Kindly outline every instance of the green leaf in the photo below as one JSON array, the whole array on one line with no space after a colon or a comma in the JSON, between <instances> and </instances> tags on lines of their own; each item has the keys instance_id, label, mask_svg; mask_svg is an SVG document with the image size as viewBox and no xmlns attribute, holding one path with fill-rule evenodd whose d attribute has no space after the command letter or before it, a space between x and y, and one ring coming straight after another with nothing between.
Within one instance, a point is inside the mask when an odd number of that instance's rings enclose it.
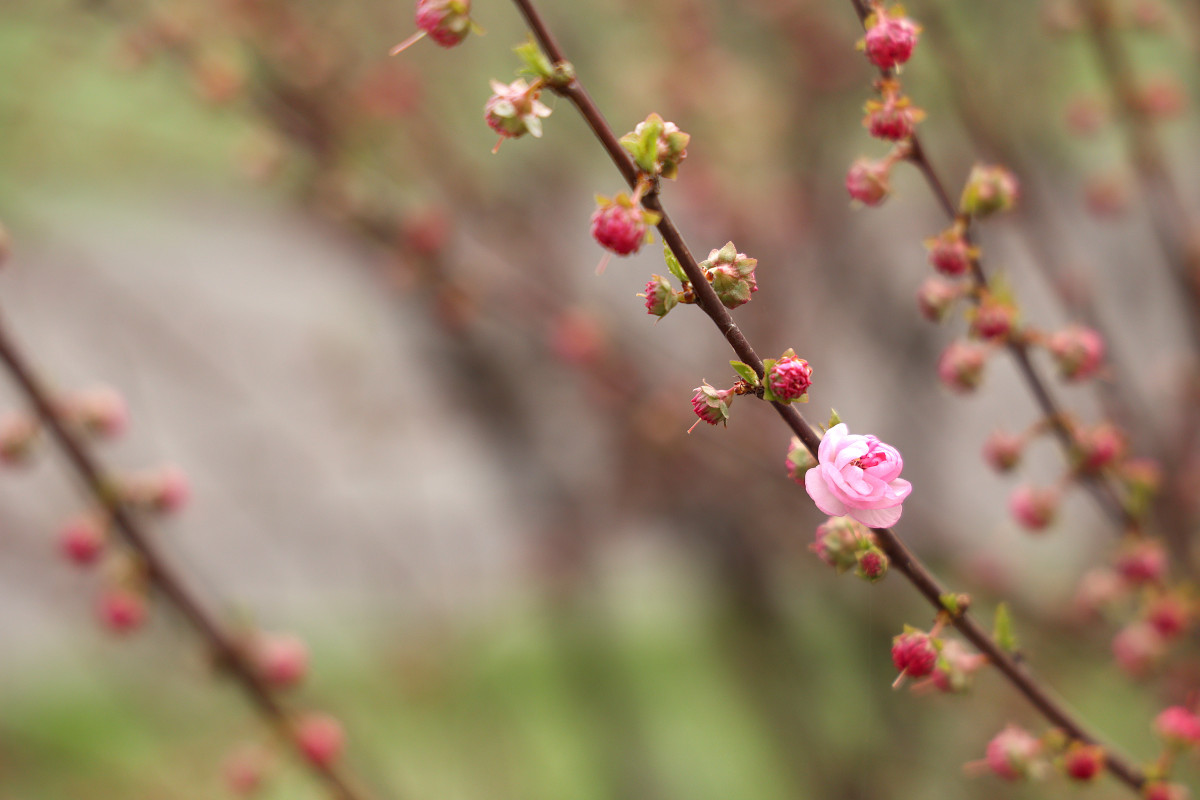
<instances>
[{"instance_id":1,"label":"green leaf","mask_svg":"<svg viewBox=\"0 0 1200 800\"><path fill-rule=\"evenodd\" d=\"M997 645L1006 652L1012 653L1017 650L1017 643L1008 606L1004 603L1000 603L996 609L993 638Z\"/></svg>"},{"instance_id":2,"label":"green leaf","mask_svg":"<svg viewBox=\"0 0 1200 800\"><path fill-rule=\"evenodd\" d=\"M828 423L824 426L824 430L828 431L831 428L838 424L842 424L842 420L836 409L831 409L831 414Z\"/></svg>"},{"instance_id":3,"label":"green leaf","mask_svg":"<svg viewBox=\"0 0 1200 800\"><path fill-rule=\"evenodd\" d=\"M939 601L944 609L954 615L959 615L959 605L957 595L953 593L946 593L939 596Z\"/></svg>"},{"instance_id":4,"label":"green leaf","mask_svg":"<svg viewBox=\"0 0 1200 800\"><path fill-rule=\"evenodd\" d=\"M759 379L753 368L741 361L734 360L729 363L738 375L752 385L759 386Z\"/></svg>"},{"instance_id":5,"label":"green leaf","mask_svg":"<svg viewBox=\"0 0 1200 800\"><path fill-rule=\"evenodd\" d=\"M667 267L671 274L686 285L690 282L679 261L675 256L668 245L664 242L664 256Z\"/></svg>"},{"instance_id":6,"label":"green leaf","mask_svg":"<svg viewBox=\"0 0 1200 800\"><path fill-rule=\"evenodd\" d=\"M518 46L513 50L526 65L522 72L549 81L555 77L554 66L534 41L531 39L524 44Z\"/></svg>"}]
</instances>

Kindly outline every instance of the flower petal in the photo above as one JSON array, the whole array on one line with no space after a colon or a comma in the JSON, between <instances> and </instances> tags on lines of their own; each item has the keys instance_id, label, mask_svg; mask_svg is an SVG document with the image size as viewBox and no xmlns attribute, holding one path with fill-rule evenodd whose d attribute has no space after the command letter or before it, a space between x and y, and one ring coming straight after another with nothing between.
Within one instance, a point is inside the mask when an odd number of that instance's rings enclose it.
<instances>
[{"instance_id":1,"label":"flower petal","mask_svg":"<svg viewBox=\"0 0 1200 800\"><path fill-rule=\"evenodd\" d=\"M860 522L872 528L888 528L895 524L900 518L902 513L902 505L897 505L890 508L874 509L853 508L849 510L849 515Z\"/></svg>"},{"instance_id":2,"label":"flower petal","mask_svg":"<svg viewBox=\"0 0 1200 800\"><path fill-rule=\"evenodd\" d=\"M805 489L821 511L831 516L845 516L848 512L846 504L832 492L824 474L825 466L819 465L808 470L805 475Z\"/></svg>"}]
</instances>

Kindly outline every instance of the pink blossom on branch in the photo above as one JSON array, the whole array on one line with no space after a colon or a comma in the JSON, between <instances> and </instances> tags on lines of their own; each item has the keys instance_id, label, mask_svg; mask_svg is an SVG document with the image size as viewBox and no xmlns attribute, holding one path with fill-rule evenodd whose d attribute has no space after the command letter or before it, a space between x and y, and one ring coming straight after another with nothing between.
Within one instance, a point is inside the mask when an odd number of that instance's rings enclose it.
<instances>
[{"instance_id":1,"label":"pink blossom on branch","mask_svg":"<svg viewBox=\"0 0 1200 800\"><path fill-rule=\"evenodd\" d=\"M805 473L805 485L807 492L821 511L832 516L848 515L870 527L883 528L893 526L901 517L903 500L911 493L911 483L899 477L903 467L903 461L898 451L871 435L849 435L846 423L838 423L826 433L818 449L818 465Z\"/></svg>"}]
</instances>

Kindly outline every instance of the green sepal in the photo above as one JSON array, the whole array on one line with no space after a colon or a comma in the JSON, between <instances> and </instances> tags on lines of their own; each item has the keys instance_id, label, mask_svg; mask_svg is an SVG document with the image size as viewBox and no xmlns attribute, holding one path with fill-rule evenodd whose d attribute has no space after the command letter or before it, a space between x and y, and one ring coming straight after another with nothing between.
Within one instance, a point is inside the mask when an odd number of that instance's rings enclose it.
<instances>
[{"instance_id":1,"label":"green sepal","mask_svg":"<svg viewBox=\"0 0 1200 800\"><path fill-rule=\"evenodd\" d=\"M753 368L741 361L734 360L729 363L736 373L749 384L756 387L760 385L760 380Z\"/></svg>"},{"instance_id":2,"label":"green sepal","mask_svg":"<svg viewBox=\"0 0 1200 800\"><path fill-rule=\"evenodd\" d=\"M553 82L557 78L554 66L548 58L532 39L513 49L526 66L517 73L543 79L548 82Z\"/></svg>"},{"instance_id":3,"label":"green sepal","mask_svg":"<svg viewBox=\"0 0 1200 800\"><path fill-rule=\"evenodd\" d=\"M842 420L836 409L831 409L831 414L827 423L823 428L826 431L838 424L842 424Z\"/></svg>"},{"instance_id":4,"label":"green sepal","mask_svg":"<svg viewBox=\"0 0 1200 800\"><path fill-rule=\"evenodd\" d=\"M1000 603L996 610L993 635L993 639L1000 648L1006 652L1013 653L1018 649L1010 612L1006 603Z\"/></svg>"},{"instance_id":5,"label":"green sepal","mask_svg":"<svg viewBox=\"0 0 1200 800\"><path fill-rule=\"evenodd\" d=\"M664 259L669 272L686 286L690 282L679 261L675 256L668 245L664 241Z\"/></svg>"}]
</instances>

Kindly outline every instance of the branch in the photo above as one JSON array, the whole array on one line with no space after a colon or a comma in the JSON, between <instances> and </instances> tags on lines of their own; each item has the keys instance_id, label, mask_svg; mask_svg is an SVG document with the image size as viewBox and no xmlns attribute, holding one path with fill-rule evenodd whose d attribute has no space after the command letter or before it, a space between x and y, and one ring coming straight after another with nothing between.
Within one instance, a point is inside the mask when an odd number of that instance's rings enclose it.
<instances>
[{"instance_id":1,"label":"branch","mask_svg":"<svg viewBox=\"0 0 1200 800\"><path fill-rule=\"evenodd\" d=\"M1035 679L1030 671L997 645L983 628L964 611L950 616L953 626L982 653L1041 714L1072 738L1088 743L1098 743L1097 739ZM646 208L662 215L657 227L665 242L682 266L696 293L697 303L713 322L739 358L762 376L763 362L718 298L656 194L651 194L642 200ZM637 185L638 169L620 145L616 135L579 81L575 79L569 85L554 89L575 106L632 189ZM891 529L873 529L881 546L894 565L939 613L945 611L942 599L948 593ZM530 0L513 0L546 54L557 64L568 61ZM772 403L776 412L815 457L821 437L794 407L786 404ZM1126 759L1106 750L1106 767L1118 778L1137 791L1145 783L1146 777Z\"/></svg>"},{"instance_id":2,"label":"branch","mask_svg":"<svg viewBox=\"0 0 1200 800\"><path fill-rule=\"evenodd\" d=\"M299 759L325 784L331 795L339 800L368 800L368 795L356 788L344 770L336 765L318 763L305 758L294 732L292 715L262 678L235 639L189 589L180 576L162 556L149 533L122 501L114 499L111 481L100 463L80 437L63 423L56 411L53 397L38 380L29 362L0 323L0 360L46 427L96 502L110 510L114 526L124 541L142 560L149 580L212 650L215 664L229 673L255 709L291 747Z\"/></svg>"}]
</instances>

